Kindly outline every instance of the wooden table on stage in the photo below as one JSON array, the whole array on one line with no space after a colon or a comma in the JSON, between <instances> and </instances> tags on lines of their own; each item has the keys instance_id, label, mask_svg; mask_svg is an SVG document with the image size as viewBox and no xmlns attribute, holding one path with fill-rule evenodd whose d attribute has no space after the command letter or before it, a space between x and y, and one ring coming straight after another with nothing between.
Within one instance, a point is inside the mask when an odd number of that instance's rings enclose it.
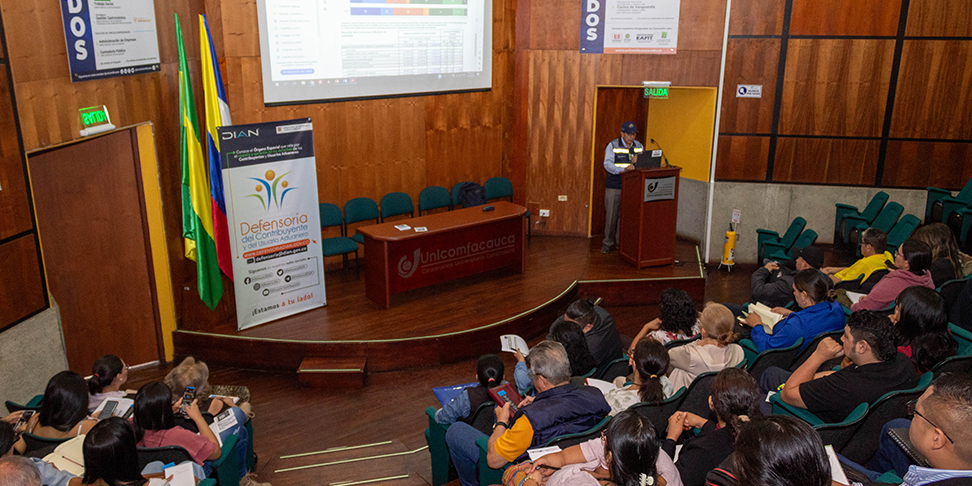
<instances>
[{"instance_id":1,"label":"wooden table on stage","mask_svg":"<svg viewBox=\"0 0 972 486\"><path fill-rule=\"evenodd\" d=\"M390 295L502 267L511 267L518 273L523 273L525 249L524 207L509 202L501 201L490 204L358 228L357 232L363 234L366 265L366 296L385 308L390 308ZM394 227L406 223L412 228L402 231ZM426 232L416 232L415 227L427 227ZM482 211L487 206L495 206L493 211Z\"/></svg>"}]
</instances>

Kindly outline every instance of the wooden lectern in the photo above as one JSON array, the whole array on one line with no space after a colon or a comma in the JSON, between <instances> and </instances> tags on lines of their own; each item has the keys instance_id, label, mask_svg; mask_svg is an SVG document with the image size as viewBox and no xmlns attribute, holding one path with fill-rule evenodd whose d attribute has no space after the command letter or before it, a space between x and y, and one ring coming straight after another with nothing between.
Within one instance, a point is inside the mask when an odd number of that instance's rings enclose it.
<instances>
[{"instance_id":1,"label":"wooden lectern","mask_svg":"<svg viewBox=\"0 0 972 486\"><path fill-rule=\"evenodd\" d=\"M619 221L619 253L621 258L638 268L673 264L675 260L675 250L679 179L680 167L671 166L663 168L639 169L622 173L622 191Z\"/></svg>"}]
</instances>

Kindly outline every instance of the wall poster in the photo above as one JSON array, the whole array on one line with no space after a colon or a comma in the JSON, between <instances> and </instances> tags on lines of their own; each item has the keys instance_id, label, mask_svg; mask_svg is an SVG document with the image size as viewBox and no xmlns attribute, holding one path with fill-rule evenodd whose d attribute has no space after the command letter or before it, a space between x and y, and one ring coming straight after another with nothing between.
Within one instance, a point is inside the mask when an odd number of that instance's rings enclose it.
<instances>
[{"instance_id":1,"label":"wall poster","mask_svg":"<svg viewBox=\"0 0 972 486\"><path fill-rule=\"evenodd\" d=\"M582 0L580 47L580 53L651 54L676 54L679 20L680 0Z\"/></svg>"},{"instance_id":2,"label":"wall poster","mask_svg":"<svg viewBox=\"0 0 972 486\"><path fill-rule=\"evenodd\" d=\"M158 72L160 68L160 60L154 0L60 0L61 10L72 82L149 72Z\"/></svg>"}]
</instances>

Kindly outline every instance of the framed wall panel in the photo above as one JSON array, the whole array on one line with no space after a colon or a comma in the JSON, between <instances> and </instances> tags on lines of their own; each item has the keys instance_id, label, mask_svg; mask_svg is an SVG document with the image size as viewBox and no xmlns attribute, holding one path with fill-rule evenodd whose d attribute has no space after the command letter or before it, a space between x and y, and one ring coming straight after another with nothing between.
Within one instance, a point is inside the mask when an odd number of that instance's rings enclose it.
<instances>
[{"instance_id":1,"label":"framed wall panel","mask_svg":"<svg viewBox=\"0 0 972 486\"><path fill-rule=\"evenodd\" d=\"M964 37L972 37L972 2L965 0L910 0L909 10L906 33L907 36Z\"/></svg>"},{"instance_id":2,"label":"framed wall panel","mask_svg":"<svg viewBox=\"0 0 972 486\"><path fill-rule=\"evenodd\" d=\"M725 0L692 0L680 2L679 23L678 52L693 50L721 50L722 46L726 11L726 5Z\"/></svg>"},{"instance_id":3,"label":"framed wall panel","mask_svg":"<svg viewBox=\"0 0 972 486\"><path fill-rule=\"evenodd\" d=\"M785 0L734 0L731 5L729 35L780 35L782 32Z\"/></svg>"},{"instance_id":4,"label":"framed wall panel","mask_svg":"<svg viewBox=\"0 0 972 486\"><path fill-rule=\"evenodd\" d=\"M770 136L720 136L718 147L718 163L716 167L716 180L748 181L761 182L765 181L770 142Z\"/></svg>"},{"instance_id":5,"label":"framed wall panel","mask_svg":"<svg viewBox=\"0 0 972 486\"><path fill-rule=\"evenodd\" d=\"M725 76L725 88L723 92L721 126L719 131L729 133L769 133L772 128L774 105L776 91L780 44L779 39L730 39L728 43ZM737 98L736 87L740 84L762 84L762 98Z\"/></svg>"},{"instance_id":6,"label":"framed wall panel","mask_svg":"<svg viewBox=\"0 0 972 486\"><path fill-rule=\"evenodd\" d=\"M38 259L38 253L34 234L29 234L0 245L0 313L0 329L47 307L46 292Z\"/></svg>"},{"instance_id":7,"label":"framed wall panel","mask_svg":"<svg viewBox=\"0 0 972 486\"><path fill-rule=\"evenodd\" d=\"M914 188L937 187L959 191L972 176L972 143L942 142L926 141L928 142L891 140L888 145L887 155L881 185L892 187L910 187Z\"/></svg>"},{"instance_id":8,"label":"framed wall panel","mask_svg":"<svg viewBox=\"0 0 972 486\"><path fill-rule=\"evenodd\" d=\"M818 183L827 184L872 185L875 177L880 145L880 140L803 138L786 137L778 139L773 176L774 182Z\"/></svg>"},{"instance_id":9,"label":"framed wall panel","mask_svg":"<svg viewBox=\"0 0 972 486\"><path fill-rule=\"evenodd\" d=\"M675 55L623 55L623 62L621 84L628 85L640 85L644 81L671 81L673 86L718 86L721 60L721 50L715 50L695 51L681 50Z\"/></svg>"},{"instance_id":10,"label":"framed wall panel","mask_svg":"<svg viewBox=\"0 0 972 486\"><path fill-rule=\"evenodd\" d=\"M865 36L893 36L897 35L901 4L901 0L793 0L790 35Z\"/></svg>"},{"instance_id":11,"label":"framed wall panel","mask_svg":"<svg viewBox=\"0 0 972 486\"><path fill-rule=\"evenodd\" d=\"M13 99L6 67L0 64L0 240L2 240L33 229L30 206L23 169L23 157L17 135L16 115L13 108Z\"/></svg>"},{"instance_id":12,"label":"framed wall panel","mask_svg":"<svg viewBox=\"0 0 972 486\"><path fill-rule=\"evenodd\" d=\"M903 47L901 66L893 114L891 137L910 138L972 140L972 84L972 41L926 40L906 40Z\"/></svg>"},{"instance_id":13,"label":"framed wall panel","mask_svg":"<svg viewBox=\"0 0 972 486\"><path fill-rule=\"evenodd\" d=\"M790 39L787 57L779 132L783 134L881 137L894 49L894 40L858 39Z\"/></svg>"}]
</instances>

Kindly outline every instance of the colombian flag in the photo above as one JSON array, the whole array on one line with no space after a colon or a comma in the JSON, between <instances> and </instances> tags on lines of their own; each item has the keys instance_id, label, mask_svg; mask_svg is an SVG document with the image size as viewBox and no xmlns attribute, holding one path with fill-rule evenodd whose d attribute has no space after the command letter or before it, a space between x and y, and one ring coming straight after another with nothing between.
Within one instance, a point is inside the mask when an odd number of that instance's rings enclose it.
<instances>
[{"instance_id":1,"label":"colombian flag","mask_svg":"<svg viewBox=\"0 0 972 486\"><path fill-rule=\"evenodd\" d=\"M204 15L199 15L200 46L207 140L209 177L211 192L211 201L215 240L219 267L229 279L233 279L232 259L229 241L226 211L221 172L221 162L217 127L232 125L228 106L217 59L215 55L210 32Z\"/></svg>"},{"instance_id":2,"label":"colombian flag","mask_svg":"<svg viewBox=\"0 0 972 486\"><path fill-rule=\"evenodd\" d=\"M186 257L197 262L198 288L201 299L211 310L215 308L223 293L221 278L218 266L213 224L211 195L205 162L203 157L189 71L183 43L183 37L177 13L175 19L179 61L179 91L180 105L183 229L186 248Z\"/></svg>"}]
</instances>

